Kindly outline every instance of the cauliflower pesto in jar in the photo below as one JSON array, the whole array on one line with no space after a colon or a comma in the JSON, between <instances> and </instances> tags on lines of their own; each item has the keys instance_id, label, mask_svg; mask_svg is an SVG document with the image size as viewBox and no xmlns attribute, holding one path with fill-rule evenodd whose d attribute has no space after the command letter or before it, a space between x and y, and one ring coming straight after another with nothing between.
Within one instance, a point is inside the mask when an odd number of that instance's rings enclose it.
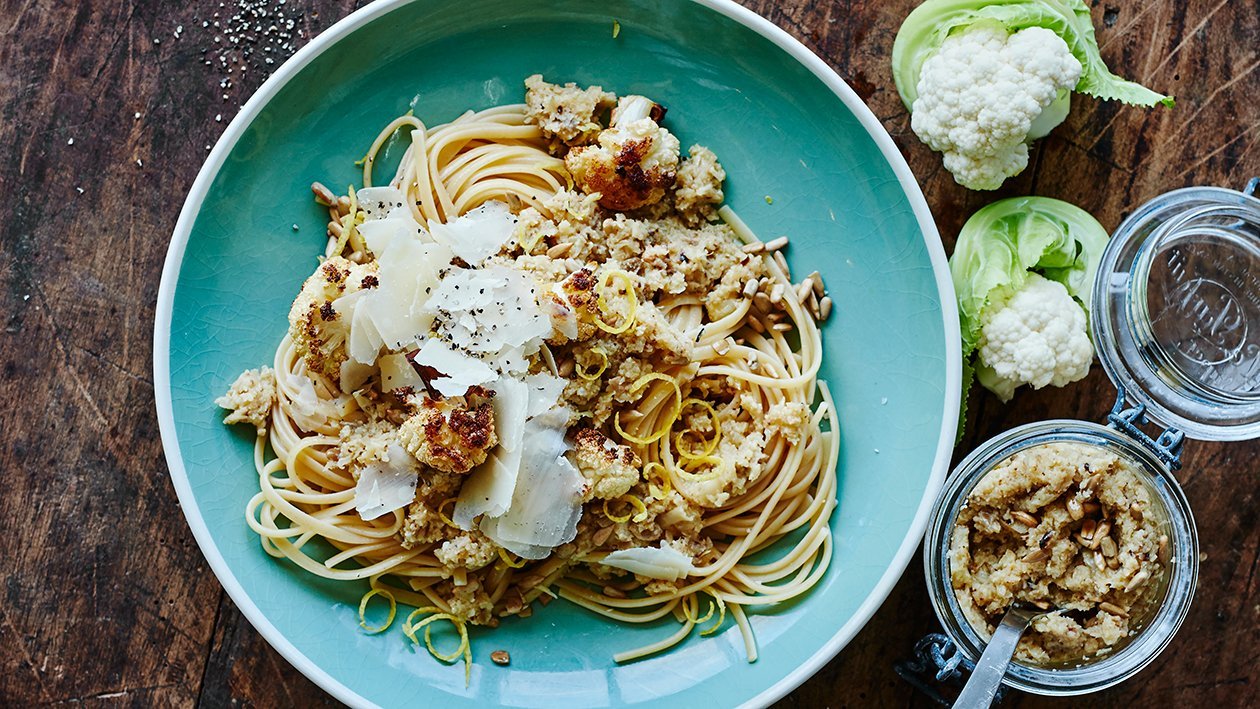
<instances>
[{"instance_id":1,"label":"cauliflower pesto in jar","mask_svg":"<svg viewBox=\"0 0 1260 709\"><path fill-rule=\"evenodd\" d=\"M1096 445L1062 441L1024 448L997 464L973 488L958 514L949 544L949 574L956 598L972 628L987 640L1010 605L1019 600L1053 612L1035 619L1017 647L1015 658L1023 663L1042 666L1082 664L1111 653L1138 633L1157 607L1169 559L1166 512L1143 478L1138 464Z\"/></svg>"}]
</instances>

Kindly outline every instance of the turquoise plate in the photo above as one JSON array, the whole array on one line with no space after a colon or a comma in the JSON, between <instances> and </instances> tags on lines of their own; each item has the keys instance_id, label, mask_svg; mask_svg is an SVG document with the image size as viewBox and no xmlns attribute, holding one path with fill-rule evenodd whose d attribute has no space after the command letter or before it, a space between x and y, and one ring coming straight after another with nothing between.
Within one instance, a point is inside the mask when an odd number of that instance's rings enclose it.
<instances>
[{"instance_id":1,"label":"turquoise plate","mask_svg":"<svg viewBox=\"0 0 1260 709\"><path fill-rule=\"evenodd\" d=\"M278 69L228 127L194 183L175 230L161 283L155 328L156 398L167 462L187 520L217 577L251 623L297 668L339 699L353 705L403 705L618 706L660 701L691 705L764 705L787 693L833 656L866 622L908 564L946 469L955 432L960 386L959 332L945 258L924 199L894 144L859 98L823 62L775 26L730 1L630 0L612 11L591 0L515 3L502 0L393 0L371 4L330 28ZM365 585L327 583L265 555L243 520L244 507L257 488L251 461L252 432L224 427L213 401L242 369L269 363L284 330L288 305L322 250L324 215L312 203L308 186L315 179L342 186L358 181L353 165L385 122L411 108L430 125L451 120L464 110L522 101L522 79L532 73L651 96L669 107L668 125L687 146L698 141L714 149L728 171L728 201L761 236L791 235L788 260L798 275L821 270L837 305L825 331L824 373L839 403L842 437L834 558L825 579L803 601L758 611L752 618L761 658L750 664L732 622L713 638L692 638L670 653L621 667L611 655L665 636L677 626L621 627L561 601L474 637L474 663L467 687L462 666L440 664L394 629L371 637L359 629L355 607ZM496 648L511 651L510 668L488 661Z\"/></svg>"}]
</instances>

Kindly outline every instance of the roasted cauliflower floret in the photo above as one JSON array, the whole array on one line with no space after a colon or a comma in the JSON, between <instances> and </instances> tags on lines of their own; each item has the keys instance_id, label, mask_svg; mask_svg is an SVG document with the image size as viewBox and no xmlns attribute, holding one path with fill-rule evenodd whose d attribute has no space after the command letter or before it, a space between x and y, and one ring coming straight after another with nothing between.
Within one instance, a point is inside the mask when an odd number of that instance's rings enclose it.
<instances>
[{"instance_id":1,"label":"roasted cauliflower floret","mask_svg":"<svg viewBox=\"0 0 1260 709\"><path fill-rule=\"evenodd\" d=\"M494 427L492 405L487 392L471 390L468 396L437 399L422 396L416 414L405 421L399 429L399 437L404 447L423 464L448 473L465 474L485 460L490 449L498 443Z\"/></svg>"},{"instance_id":2,"label":"roasted cauliflower floret","mask_svg":"<svg viewBox=\"0 0 1260 709\"><path fill-rule=\"evenodd\" d=\"M582 268L572 274L543 294L544 309L552 319L555 335L548 341L552 344L562 344L570 340L583 341L593 336L597 328L595 321L598 310L596 289L597 281L592 271L588 268Z\"/></svg>"},{"instance_id":3,"label":"roasted cauliflower floret","mask_svg":"<svg viewBox=\"0 0 1260 709\"><path fill-rule=\"evenodd\" d=\"M598 134L598 144L574 148L565 156L565 163L577 184L588 194L600 193L600 204L606 208L621 211L632 210L659 202L674 183L679 165L680 144L676 137L657 123L664 116L664 109L642 95L623 96L613 112L611 126Z\"/></svg>"},{"instance_id":4,"label":"roasted cauliflower floret","mask_svg":"<svg viewBox=\"0 0 1260 709\"><path fill-rule=\"evenodd\" d=\"M612 499L626 494L639 479L640 460L628 446L619 445L595 429L582 427L573 433L574 442L573 461L588 483L584 495L584 502L594 499Z\"/></svg>"},{"instance_id":5,"label":"roasted cauliflower floret","mask_svg":"<svg viewBox=\"0 0 1260 709\"><path fill-rule=\"evenodd\" d=\"M716 206L721 204L724 198L722 184L726 177L725 171L717 160L716 155L706 147L695 145L690 148L688 158L683 160L677 171L675 198L675 208L680 219L690 226L696 226L713 218L716 213Z\"/></svg>"},{"instance_id":6,"label":"roasted cauliflower floret","mask_svg":"<svg viewBox=\"0 0 1260 709\"><path fill-rule=\"evenodd\" d=\"M550 142L552 151L559 152L566 146L592 143L603 127L598 118L616 103L616 96L597 86L582 89L572 82L562 86L545 82L540 74L526 78L526 122L538 125Z\"/></svg>"},{"instance_id":7,"label":"roasted cauliflower floret","mask_svg":"<svg viewBox=\"0 0 1260 709\"><path fill-rule=\"evenodd\" d=\"M347 358L345 342L350 327L334 306L335 301L344 295L366 288L376 287L376 261L359 265L337 255L324 261L305 282L289 313L290 333L298 352L305 360L309 368L337 383L340 379L340 367Z\"/></svg>"},{"instance_id":8,"label":"roasted cauliflower floret","mask_svg":"<svg viewBox=\"0 0 1260 709\"><path fill-rule=\"evenodd\" d=\"M264 366L260 368L248 370L239 375L226 393L215 400L216 405L230 411L223 421L228 424L250 423L255 426L259 435L264 435L273 403L276 398L276 383L274 373L271 368Z\"/></svg>"}]
</instances>

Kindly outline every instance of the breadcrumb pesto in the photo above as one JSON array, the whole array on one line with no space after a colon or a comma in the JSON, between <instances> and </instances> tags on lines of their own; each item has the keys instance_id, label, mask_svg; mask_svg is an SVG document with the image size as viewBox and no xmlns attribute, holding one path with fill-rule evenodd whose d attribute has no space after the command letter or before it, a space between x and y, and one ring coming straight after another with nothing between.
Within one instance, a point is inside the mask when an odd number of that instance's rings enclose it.
<instances>
[{"instance_id":1,"label":"breadcrumb pesto","mask_svg":"<svg viewBox=\"0 0 1260 709\"><path fill-rule=\"evenodd\" d=\"M1101 447L1073 442L1054 442L1021 450L998 464L983 477L965 500L951 535L949 557L951 583L966 619L987 640L1010 605L1018 600L1053 611L1035 620L1018 645L1015 658L1037 666L1076 665L1112 653L1140 631L1158 604L1168 560L1167 514L1142 478L1137 465Z\"/></svg>"}]
</instances>

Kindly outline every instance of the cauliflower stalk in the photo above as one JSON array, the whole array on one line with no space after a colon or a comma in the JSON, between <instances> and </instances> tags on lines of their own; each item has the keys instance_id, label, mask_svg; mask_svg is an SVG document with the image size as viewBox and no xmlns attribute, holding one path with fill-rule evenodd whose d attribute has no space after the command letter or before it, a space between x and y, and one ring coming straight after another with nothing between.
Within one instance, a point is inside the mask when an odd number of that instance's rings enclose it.
<instances>
[{"instance_id":1,"label":"cauliflower stalk","mask_svg":"<svg viewBox=\"0 0 1260 709\"><path fill-rule=\"evenodd\" d=\"M1095 352L1089 338L1089 308L1098 264L1109 235L1091 215L1068 203L1041 197L1022 197L999 201L976 212L961 230L950 265L959 307L963 356L967 373L974 371L981 384L1007 402L1019 386L1062 386L1086 377Z\"/></svg>"},{"instance_id":2,"label":"cauliflower stalk","mask_svg":"<svg viewBox=\"0 0 1260 709\"><path fill-rule=\"evenodd\" d=\"M894 79L904 104L912 113L911 129L931 148L943 153L944 163L960 185L977 190L997 189L1009 177L1020 173L1028 164L1028 142L1044 136L1067 118L1072 91L1141 106L1173 105L1173 99L1112 74L1102 60L1088 8L1083 0L927 0L909 15L896 36L892 59Z\"/></svg>"}]
</instances>

